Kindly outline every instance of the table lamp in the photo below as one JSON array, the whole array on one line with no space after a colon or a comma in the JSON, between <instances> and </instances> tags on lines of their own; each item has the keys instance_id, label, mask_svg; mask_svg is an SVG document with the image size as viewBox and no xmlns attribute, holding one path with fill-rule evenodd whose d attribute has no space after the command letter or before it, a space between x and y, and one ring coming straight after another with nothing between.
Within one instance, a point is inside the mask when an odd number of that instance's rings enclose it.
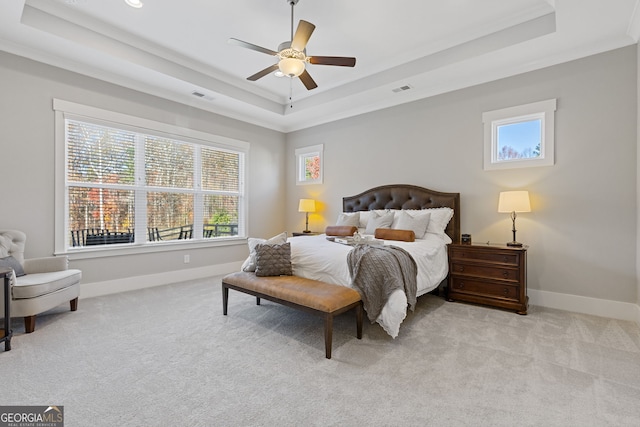
<instances>
[{"instance_id":1,"label":"table lamp","mask_svg":"<svg viewBox=\"0 0 640 427\"><path fill-rule=\"evenodd\" d=\"M305 228L304 233L310 233L311 231L309 230L308 223L308 216L309 212L316 212L315 201L311 199L301 199L300 198L298 211L301 212L305 212L306 214L306 224Z\"/></svg>"},{"instance_id":2,"label":"table lamp","mask_svg":"<svg viewBox=\"0 0 640 427\"><path fill-rule=\"evenodd\" d=\"M500 193L499 198L498 212L502 213L506 213L510 212L513 225L512 231L513 235L513 241L507 243L507 246L520 247L524 245L516 241L516 228L515 224L516 216L516 212L531 212L529 196L528 191L507 191Z\"/></svg>"}]
</instances>

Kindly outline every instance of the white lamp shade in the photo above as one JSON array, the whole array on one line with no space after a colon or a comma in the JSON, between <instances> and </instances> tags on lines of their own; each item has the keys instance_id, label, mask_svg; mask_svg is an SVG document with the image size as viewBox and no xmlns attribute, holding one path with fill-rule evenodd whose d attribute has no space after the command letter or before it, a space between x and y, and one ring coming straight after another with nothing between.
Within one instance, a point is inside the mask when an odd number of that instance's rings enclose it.
<instances>
[{"instance_id":1,"label":"white lamp shade","mask_svg":"<svg viewBox=\"0 0 640 427\"><path fill-rule=\"evenodd\" d=\"M300 75L305 69L305 65L304 61L294 58L284 58L279 61L278 65L281 72L286 75L292 77L296 77Z\"/></svg>"},{"instance_id":2,"label":"white lamp shade","mask_svg":"<svg viewBox=\"0 0 640 427\"><path fill-rule=\"evenodd\" d=\"M529 195L528 191L507 191L500 193L499 198L498 212L504 213L515 212L531 212L530 202Z\"/></svg>"},{"instance_id":3,"label":"white lamp shade","mask_svg":"<svg viewBox=\"0 0 640 427\"><path fill-rule=\"evenodd\" d=\"M316 208L315 207L315 201L312 199L300 199L299 204L299 209L298 207L299 212L315 212Z\"/></svg>"}]
</instances>

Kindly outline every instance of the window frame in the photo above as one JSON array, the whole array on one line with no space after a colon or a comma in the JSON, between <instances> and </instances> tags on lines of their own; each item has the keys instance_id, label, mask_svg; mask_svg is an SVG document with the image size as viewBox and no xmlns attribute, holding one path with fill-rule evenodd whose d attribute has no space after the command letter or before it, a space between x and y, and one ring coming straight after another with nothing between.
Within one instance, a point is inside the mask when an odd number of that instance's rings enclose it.
<instances>
[{"instance_id":1,"label":"window frame","mask_svg":"<svg viewBox=\"0 0 640 427\"><path fill-rule=\"evenodd\" d=\"M55 115L55 208L54 212L55 228L54 238L55 254L72 254L78 259L136 253L145 253L166 251L196 247L206 247L232 245L246 242L248 221L247 214L247 166L250 144L247 142L120 113L58 99L53 99L53 108ZM177 241L151 242L144 241L120 245L103 245L76 247L68 246L69 231L67 218L68 214L66 125L66 119L75 120L118 128L138 133L172 139L217 149L241 153L243 159L240 166L240 172L238 218L238 236L207 238L197 238ZM140 220L146 224L146 207L144 219L138 208L146 205L146 197L143 201L138 197L136 201L136 229ZM144 164L144 159L137 159Z\"/></svg>"},{"instance_id":2,"label":"window frame","mask_svg":"<svg viewBox=\"0 0 640 427\"><path fill-rule=\"evenodd\" d=\"M557 103L556 98L497 110L486 112L482 114L484 129L484 170L498 170L544 166L551 166L555 164L554 154L555 150L555 112ZM498 154L498 126L528 122L534 120L541 120L540 156L536 158L527 158L498 160Z\"/></svg>"},{"instance_id":3,"label":"window frame","mask_svg":"<svg viewBox=\"0 0 640 427\"><path fill-rule=\"evenodd\" d=\"M299 148L295 150L296 160L296 185L323 184L323 144L319 144L311 146ZM305 158L314 157L319 156L319 177L316 179L305 179Z\"/></svg>"}]
</instances>

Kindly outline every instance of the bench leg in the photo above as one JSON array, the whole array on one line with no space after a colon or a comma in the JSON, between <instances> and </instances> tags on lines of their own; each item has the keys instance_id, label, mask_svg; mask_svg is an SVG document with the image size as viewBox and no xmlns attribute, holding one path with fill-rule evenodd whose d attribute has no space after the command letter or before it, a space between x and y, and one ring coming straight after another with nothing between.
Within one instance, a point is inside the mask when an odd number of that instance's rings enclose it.
<instances>
[{"instance_id":1,"label":"bench leg","mask_svg":"<svg viewBox=\"0 0 640 427\"><path fill-rule=\"evenodd\" d=\"M223 315L227 315L228 299L229 292L229 288L226 287L224 283L222 285L223 309Z\"/></svg>"},{"instance_id":2,"label":"bench leg","mask_svg":"<svg viewBox=\"0 0 640 427\"><path fill-rule=\"evenodd\" d=\"M357 338L360 339L362 338L363 315L363 305L361 301L356 307L356 311L357 333Z\"/></svg>"},{"instance_id":3,"label":"bench leg","mask_svg":"<svg viewBox=\"0 0 640 427\"><path fill-rule=\"evenodd\" d=\"M260 297L256 297L256 305L260 305Z\"/></svg>"},{"instance_id":4,"label":"bench leg","mask_svg":"<svg viewBox=\"0 0 640 427\"><path fill-rule=\"evenodd\" d=\"M331 360L332 340L333 318L332 313L325 313L325 348L326 358Z\"/></svg>"}]
</instances>

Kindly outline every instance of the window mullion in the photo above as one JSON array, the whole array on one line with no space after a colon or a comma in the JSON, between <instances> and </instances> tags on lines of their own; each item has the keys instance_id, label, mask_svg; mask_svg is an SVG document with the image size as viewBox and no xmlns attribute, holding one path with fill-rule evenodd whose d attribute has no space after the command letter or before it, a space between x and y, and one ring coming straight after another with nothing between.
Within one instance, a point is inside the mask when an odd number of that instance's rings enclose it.
<instances>
[{"instance_id":1,"label":"window mullion","mask_svg":"<svg viewBox=\"0 0 640 427\"><path fill-rule=\"evenodd\" d=\"M144 136L138 133L136 136L135 163L135 243L141 244L147 241L147 194L145 172L145 149Z\"/></svg>"},{"instance_id":2,"label":"window mullion","mask_svg":"<svg viewBox=\"0 0 640 427\"><path fill-rule=\"evenodd\" d=\"M198 145L194 151L194 207L193 217L194 221L193 226L194 228L193 239L200 239L203 237L204 209L204 197L202 191L202 164L201 147Z\"/></svg>"}]
</instances>

